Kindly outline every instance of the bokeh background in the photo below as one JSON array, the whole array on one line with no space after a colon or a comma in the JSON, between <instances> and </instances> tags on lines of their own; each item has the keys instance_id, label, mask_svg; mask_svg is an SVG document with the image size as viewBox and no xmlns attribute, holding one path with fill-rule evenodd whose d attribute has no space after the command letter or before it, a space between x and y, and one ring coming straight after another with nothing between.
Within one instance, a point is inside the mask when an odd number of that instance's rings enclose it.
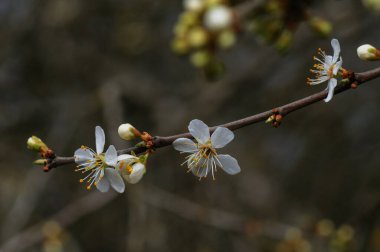
<instances>
[{"instance_id":1,"label":"bokeh background","mask_svg":"<svg viewBox=\"0 0 380 252\"><path fill-rule=\"evenodd\" d=\"M99 125L106 130L106 143L123 149L130 145L117 136L117 127L126 121L154 135L168 135L185 132L190 119L198 118L210 125L217 125L269 109L324 89L325 85L310 87L304 83L318 46L330 51L331 37L340 39L345 67L359 72L379 66L377 62L361 62L356 55L356 47L366 42L380 46L380 16L364 7L359 0L315 1L309 10L329 20L335 27L330 38L321 39L302 22L298 28L288 54L280 55L273 47L264 44L252 33L242 33L235 47L218 55L225 61L227 72L219 81L210 83L185 59L173 54L170 47L173 27L182 9L182 1L114 0L0 0L0 251L198 251L202 252L223 251L380 251L380 126L380 80L375 80L356 89L337 96L328 104L321 102L289 115L277 130L263 123L250 126L235 132L235 140L221 151L238 158L242 172L234 177L218 171L216 182L210 178L200 181L180 165L184 157L170 147L160 149L149 158L147 173L139 184L127 186L125 193L120 195L113 192L103 194L95 190L88 191L78 181L81 175L74 172L74 165L63 166L46 173L30 163L38 156L26 148L26 139L34 134L42 138L58 155L69 156L81 145L94 146L94 126Z\"/></svg>"}]
</instances>

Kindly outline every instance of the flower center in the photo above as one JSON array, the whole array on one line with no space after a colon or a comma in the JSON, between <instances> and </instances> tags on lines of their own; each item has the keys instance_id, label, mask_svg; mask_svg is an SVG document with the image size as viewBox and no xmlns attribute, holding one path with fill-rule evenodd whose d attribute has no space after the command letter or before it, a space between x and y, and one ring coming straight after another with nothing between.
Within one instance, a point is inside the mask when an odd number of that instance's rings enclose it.
<instances>
[{"instance_id":1,"label":"flower center","mask_svg":"<svg viewBox=\"0 0 380 252\"><path fill-rule=\"evenodd\" d=\"M336 64L332 64L327 71L327 75L331 78L335 77L334 76L333 72L335 65Z\"/></svg>"},{"instance_id":2,"label":"flower center","mask_svg":"<svg viewBox=\"0 0 380 252\"><path fill-rule=\"evenodd\" d=\"M209 155L217 155L216 151L212 146L211 142L210 141L206 143L198 146L199 151L203 158L207 159L211 156Z\"/></svg>"}]
</instances>

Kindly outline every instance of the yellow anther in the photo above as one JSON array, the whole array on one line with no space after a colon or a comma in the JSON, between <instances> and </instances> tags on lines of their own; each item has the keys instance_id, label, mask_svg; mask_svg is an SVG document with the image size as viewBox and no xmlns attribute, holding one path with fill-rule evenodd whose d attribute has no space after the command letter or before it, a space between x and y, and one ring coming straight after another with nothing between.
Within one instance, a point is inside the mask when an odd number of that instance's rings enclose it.
<instances>
[{"instance_id":1,"label":"yellow anther","mask_svg":"<svg viewBox=\"0 0 380 252\"><path fill-rule=\"evenodd\" d=\"M91 186L87 186L87 190L90 190L91 188Z\"/></svg>"},{"instance_id":2,"label":"yellow anther","mask_svg":"<svg viewBox=\"0 0 380 252\"><path fill-rule=\"evenodd\" d=\"M126 165L126 169L129 174L131 174L133 172L133 168L129 165Z\"/></svg>"},{"instance_id":3,"label":"yellow anther","mask_svg":"<svg viewBox=\"0 0 380 252\"><path fill-rule=\"evenodd\" d=\"M82 179L80 179L79 182L82 183L85 181Z\"/></svg>"},{"instance_id":4,"label":"yellow anther","mask_svg":"<svg viewBox=\"0 0 380 252\"><path fill-rule=\"evenodd\" d=\"M125 161L123 160L121 161L120 162L120 166L119 164L120 169L123 168L123 167L125 163Z\"/></svg>"}]
</instances>

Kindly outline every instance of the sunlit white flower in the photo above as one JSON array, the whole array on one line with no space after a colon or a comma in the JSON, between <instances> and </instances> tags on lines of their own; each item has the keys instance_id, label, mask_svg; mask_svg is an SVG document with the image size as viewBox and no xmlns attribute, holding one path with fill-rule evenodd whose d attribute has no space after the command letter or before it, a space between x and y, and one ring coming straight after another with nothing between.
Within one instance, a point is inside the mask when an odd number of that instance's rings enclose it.
<instances>
[{"instance_id":1,"label":"sunlit white flower","mask_svg":"<svg viewBox=\"0 0 380 252\"><path fill-rule=\"evenodd\" d=\"M118 160L117 167L125 180L127 182L131 184L134 184L140 181L146 171L145 161L147 157L147 155L142 156L138 157L131 155L127 154L123 154L118 157Z\"/></svg>"},{"instance_id":2,"label":"sunlit white flower","mask_svg":"<svg viewBox=\"0 0 380 252\"><path fill-rule=\"evenodd\" d=\"M343 61L341 57L339 57L340 51L340 45L337 39L332 39L331 44L333 48L333 56L329 55L325 55L327 54L319 48L318 53L323 59L320 59L314 56L314 60L318 62L312 67L316 68L309 70L315 75L315 79L308 78L306 82L310 85L316 85L328 81L328 95L323 101L328 102L333 98L334 90L337 85L337 81L336 77L338 76L338 72L342 65Z\"/></svg>"},{"instance_id":3,"label":"sunlit white flower","mask_svg":"<svg viewBox=\"0 0 380 252\"><path fill-rule=\"evenodd\" d=\"M110 145L106 152L103 153L105 141L105 135L103 130L100 126L96 126L95 130L96 146L96 152L89 147L83 146L75 151L74 155L75 161L78 165L77 171L81 171L83 173L89 173L79 182L87 182L88 184L87 189L90 189L92 185L95 185L99 191L104 192L108 192L110 185L116 191L120 193L124 192L125 188L125 185L123 180L119 173L115 168L117 166L118 158L117 152L114 146Z\"/></svg>"},{"instance_id":4,"label":"sunlit white flower","mask_svg":"<svg viewBox=\"0 0 380 252\"><path fill-rule=\"evenodd\" d=\"M209 9L205 14L204 19L204 23L205 27L206 27L212 31L216 31L228 28L232 25L233 19L233 15L231 9L223 5L219 5Z\"/></svg>"},{"instance_id":5,"label":"sunlit white flower","mask_svg":"<svg viewBox=\"0 0 380 252\"><path fill-rule=\"evenodd\" d=\"M226 172L231 175L235 175L241 171L237 160L229 155L219 155L216 150L223 147L233 140L234 136L232 131L224 127L217 127L216 129L210 137L209 127L205 123L197 119L193 119L188 126L189 131L196 141L196 143L189 139L185 138L179 138L173 142L173 147L182 153L190 153L186 158L185 164L186 163L190 171L197 176L201 178L206 176L210 171L215 180L215 172L217 171L217 167L221 167Z\"/></svg>"}]
</instances>

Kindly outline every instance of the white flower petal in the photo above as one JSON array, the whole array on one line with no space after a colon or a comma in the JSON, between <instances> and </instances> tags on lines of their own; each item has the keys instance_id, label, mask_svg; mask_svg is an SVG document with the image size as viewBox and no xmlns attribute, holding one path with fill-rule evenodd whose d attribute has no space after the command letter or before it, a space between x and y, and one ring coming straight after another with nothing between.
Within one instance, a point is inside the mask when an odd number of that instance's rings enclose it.
<instances>
[{"instance_id":1,"label":"white flower petal","mask_svg":"<svg viewBox=\"0 0 380 252\"><path fill-rule=\"evenodd\" d=\"M213 147L216 148L222 148L234 139L234 133L230 130L228 128L222 127L217 127L216 129L211 136L211 142Z\"/></svg>"},{"instance_id":2,"label":"white flower petal","mask_svg":"<svg viewBox=\"0 0 380 252\"><path fill-rule=\"evenodd\" d=\"M210 138L210 135L209 128L205 123L198 119L195 119L190 122L188 127L189 131L193 137L198 141L196 142L203 144L207 142Z\"/></svg>"},{"instance_id":3,"label":"white flower petal","mask_svg":"<svg viewBox=\"0 0 380 252\"><path fill-rule=\"evenodd\" d=\"M117 158L118 161L122 161L122 160L126 161L130 159L132 160L136 160L139 159L135 156L127 154L121 154L123 155L119 155Z\"/></svg>"},{"instance_id":4,"label":"white flower petal","mask_svg":"<svg viewBox=\"0 0 380 252\"><path fill-rule=\"evenodd\" d=\"M325 59L324 66L325 72L333 63L333 57L329 55L327 55Z\"/></svg>"},{"instance_id":5,"label":"white flower petal","mask_svg":"<svg viewBox=\"0 0 380 252\"><path fill-rule=\"evenodd\" d=\"M112 145L110 145L105 154L105 161L107 165L114 167L116 167L116 166L118 159L117 152L114 146Z\"/></svg>"},{"instance_id":6,"label":"white flower petal","mask_svg":"<svg viewBox=\"0 0 380 252\"><path fill-rule=\"evenodd\" d=\"M329 81L327 89L328 89L328 93L327 97L323 100L327 103L328 102L332 99L334 92L334 90L337 85L337 80L335 78L331 78Z\"/></svg>"},{"instance_id":7,"label":"white flower petal","mask_svg":"<svg viewBox=\"0 0 380 252\"><path fill-rule=\"evenodd\" d=\"M105 139L105 135L104 131L100 126L96 126L95 131L96 147L96 151L98 154L102 153L104 149Z\"/></svg>"},{"instance_id":8,"label":"white flower petal","mask_svg":"<svg viewBox=\"0 0 380 252\"><path fill-rule=\"evenodd\" d=\"M173 145L174 149L181 152L187 152L191 153L197 151L198 149L196 145L192 140L185 138L179 138L175 140L172 145Z\"/></svg>"},{"instance_id":9,"label":"white flower petal","mask_svg":"<svg viewBox=\"0 0 380 252\"><path fill-rule=\"evenodd\" d=\"M144 165L140 163L137 163L132 166L133 171L132 172L129 176L126 176L124 177L128 183L135 184L140 181L143 176L145 173L145 167Z\"/></svg>"},{"instance_id":10,"label":"white flower petal","mask_svg":"<svg viewBox=\"0 0 380 252\"><path fill-rule=\"evenodd\" d=\"M120 193L123 193L125 189L125 185L123 180L119 173L113 168L106 168L105 171L105 177L110 183L110 184L114 190Z\"/></svg>"},{"instance_id":11,"label":"white flower petal","mask_svg":"<svg viewBox=\"0 0 380 252\"><path fill-rule=\"evenodd\" d=\"M333 48L334 53L333 56L333 62L336 62L338 59L340 52L341 48L340 50L340 45L338 40L336 39L332 39L331 42L331 44Z\"/></svg>"},{"instance_id":12,"label":"white flower petal","mask_svg":"<svg viewBox=\"0 0 380 252\"><path fill-rule=\"evenodd\" d=\"M81 164L90 160L93 161L94 157L94 153L89 149L80 148L75 151L74 156L75 161L77 164Z\"/></svg>"},{"instance_id":13,"label":"white flower petal","mask_svg":"<svg viewBox=\"0 0 380 252\"><path fill-rule=\"evenodd\" d=\"M100 191L102 192L106 192L108 191L110 186L108 180L104 177L96 184L96 188Z\"/></svg>"},{"instance_id":14,"label":"white flower petal","mask_svg":"<svg viewBox=\"0 0 380 252\"><path fill-rule=\"evenodd\" d=\"M231 175L234 175L240 172L241 170L237 160L229 155L218 155L218 157L217 157L220 163L222 169L227 173Z\"/></svg>"},{"instance_id":15,"label":"white flower petal","mask_svg":"<svg viewBox=\"0 0 380 252\"><path fill-rule=\"evenodd\" d=\"M340 59L335 65L333 69L333 72L334 76L337 75L337 74L343 63L343 61L341 57L340 58Z\"/></svg>"}]
</instances>

